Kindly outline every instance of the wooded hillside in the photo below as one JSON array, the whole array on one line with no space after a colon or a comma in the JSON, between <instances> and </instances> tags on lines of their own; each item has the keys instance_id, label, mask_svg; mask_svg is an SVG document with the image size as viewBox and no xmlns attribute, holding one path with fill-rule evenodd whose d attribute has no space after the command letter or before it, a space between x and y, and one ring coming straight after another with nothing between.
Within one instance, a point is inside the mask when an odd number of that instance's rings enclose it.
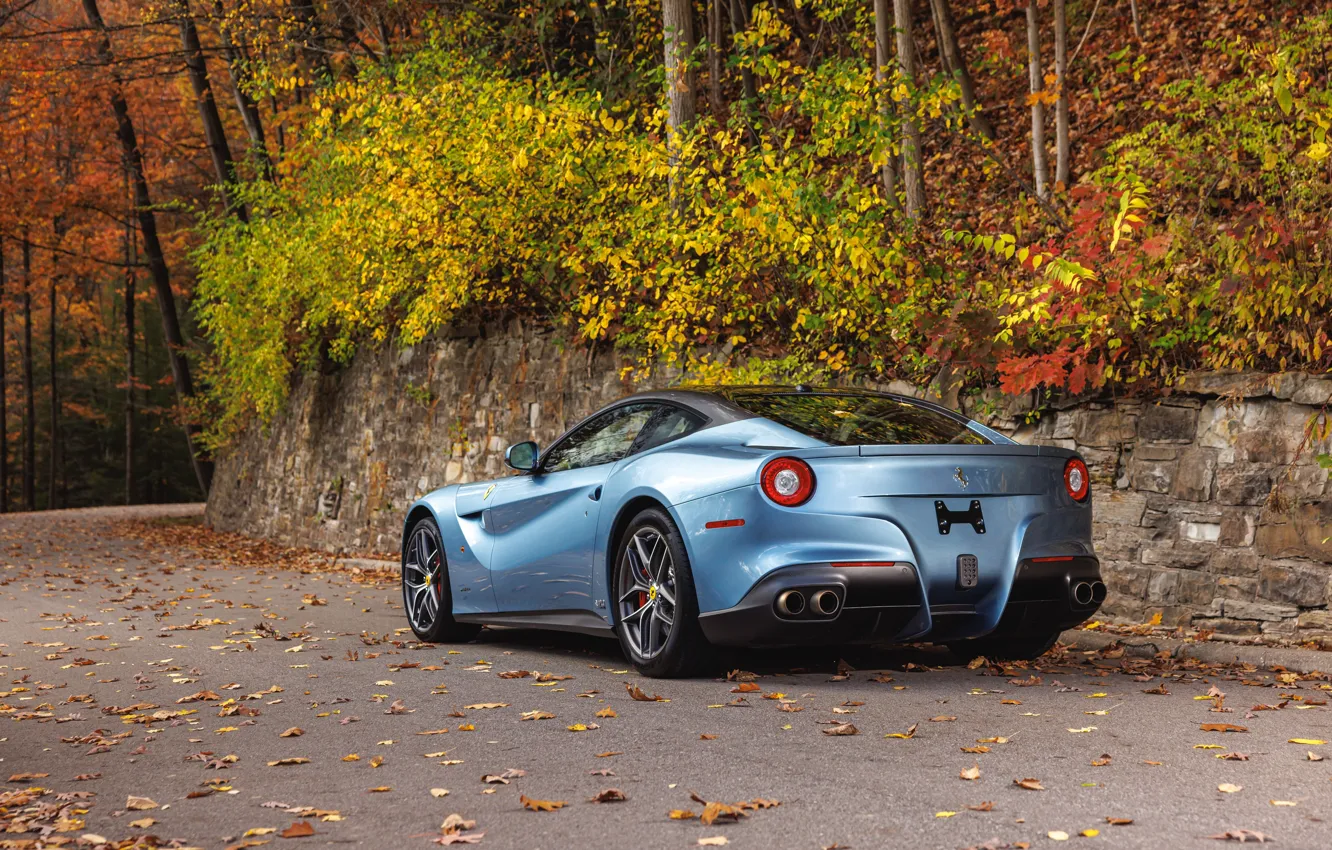
<instances>
[{"instance_id":1,"label":"wooded hillside","mask_svg":"<svg viewBox=\"0 0 1332 850\"><path fill-rule=\"evenodd\" d=\"M524 315L552 323L571 346L617 346L630 372L678 365L715 380L905 378L951 391L1130 392L1167 386L1187 369L1328 369L1329 236L1332 12L1321 5L1273 0L611 0L597 3L424 0L2 0L0 11L0 235L5 383L0 488L9 506L181 497L208 484L207 453L282 407L296 369L335 369L366 345L412 343L446 324Z\"/></svg>"}]
</instances>

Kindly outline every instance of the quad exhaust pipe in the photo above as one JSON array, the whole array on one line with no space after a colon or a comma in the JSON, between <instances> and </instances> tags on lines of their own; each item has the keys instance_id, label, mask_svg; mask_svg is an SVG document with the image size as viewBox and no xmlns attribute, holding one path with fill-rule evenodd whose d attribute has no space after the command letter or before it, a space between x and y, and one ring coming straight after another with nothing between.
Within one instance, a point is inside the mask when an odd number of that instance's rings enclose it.
<instances>
[{"instance_id":1,"label":"quad exhaust pipe","mask_svg":"<svg viewBox=\"0 0 1332 850\"><path fill-rule=\"evenodd\" d=\"M790 588L779 593L774 602L774 607L779 615L786 618L813 619L833 618L838 613L842 605L841 597L835 590L824 588L819 589L807 588Z\"/></svg>"},{"instance_id":2,"label":"quad exhaust pipe","mask_svg":"<svg viewBox=\"0 0 1332 850\"><path fill-rule=\"evenodd\" d=\"M1073 587L1071 593L1074 602L1079 606L1084 607L1104 602L1107 595L1107 587L1101 580L1090 582L1078 582Z\"/></svg>"},{"instance_id":3,"label":"quad exhaust pipe","mask_svg":"<svg viewBox=\"0 0 1332 850\"><path fill-rule=\"evenodd\" d=\"M837 613L840 606L840 601L836 593L830 590L821 590L814 594L811 600L812 609L817 613L824 616L831 616Z\"/></svg>"},{"instance_id":4,"label":"quad exhaust pipe","mask_svg":"<svg viewBox=\"0 0 1332 850\"><path fill-rule=\"evenodd\" d=\"M804 594L798 590L785 590L777 597L776 606L779 613L785 616L792 617L798 616L804 613L806 606Z\"/></svg>"}]
</instances>

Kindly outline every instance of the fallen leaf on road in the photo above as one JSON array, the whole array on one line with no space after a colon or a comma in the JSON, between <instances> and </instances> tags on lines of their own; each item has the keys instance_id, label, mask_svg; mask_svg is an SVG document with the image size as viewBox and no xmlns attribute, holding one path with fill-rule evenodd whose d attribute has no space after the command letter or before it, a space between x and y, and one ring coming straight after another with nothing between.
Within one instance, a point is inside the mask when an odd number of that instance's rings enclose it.
<instances>
[{"instance_id":1,"label":"fallen leaf on road","mask_svg":"<svg viewBox=\"0 0 1332 850\"><path fill-rule=\"evenodd\" d=\"M627 796L622 790L615 788L610 788L602 791L592 797L589 801L595 803L622 802L628 800Z\"/></svg>"},{"instance_id":2,"label":"fallen leaf on road","mask_svg":"<svg viewBox=\"0 0 1332 850\"><path fill-rule=\"evenodd\" d=\"M930 718L930 722L949 722L957 720L956 716L940 715Z\"/></svg>"},{"instance_id":3,"label":"fallen leaf on road","mask_svg":"<svg viewBox=\"0 0 1332 850\"><path fill-rule=\"evenodd\" d=\"M279 833L280 837L288 839L293 838L309 837L316 833L313 827L307 820L297 820Z\"/></svg>"},{"instance_id":4,"label":"fallen leaf on road","mask_svg":"<svg viewBox=\"0 0 1332 850\"><path fill-rule=\"evenodd\" d=\"M1306 760L1315 762L1324 760L1324 757L1311 751L1306 752Z\"/></svg>"},{"instance_id":5,"label":"fallen leaf on road","mask_svg":"<svg viewBox=\"0 0 1332 850\"><path fill-rule=\"evenodd\" d=\"M1224 760L1244 761L1248 761L1249 757L1247 754L1239 752L1229 752L1227 753L1219 754L1214 757Z\"/></svg>"},{"instance_id":6,"label":"fallen leaf on road","mask_svg":"<svg viewBox=\"0 0 1332 850\"><path fill-rule=\"evenodd\" d=\"M981 773L978 763L971 768L962 770L959 775L962 780L976 780L980 778Z\"/></svg>"},{"instance_id":7,"label":"fallen leaf on road","mask_svg":"<svg viewBox=\"0 0 1332 850\"><path fill-rule=\"evenodd\" d=\"M969 810L981 812L988 812L993 811L995 804L991 801L983 801L981 804L973 805L967 807Z\"/></svg>"},{"instance_id":8,"label":"fallen leaf on road","mask_svg":"<svg viewBox=\"0 0 1332 850\"><path fill-rule=\"evenodd\" d=\"M650 701L655 702L660 701L664 702L669 700L654 693L650 696L646 694L643 690L636 685L631 683L625 683L626 689L633 700L638 701Z\"/></svg>"},{"instance_id":9,"label":"fallen leaf on road","mask_svg":"<svg viewBox=\"0 0 1332 850\"><path fill-rule=\"evenodd\" d=\"M1122 826L1130 825L1134 822L1132 818L1115 817L1107 816L1105 820L1109 825Z\"/></svg>"},{"instance_id":10,"label":"fallen leaf on road","mask_svg":"<svg viewBox=\"0 0 1332 850\"><path fill-rule=\"evenodd\" d=\"M917 730L918 724L912 724L905 733L889 733L884 737L887 738L908 739L913 738Z\"/></svg>"},{"instance_id":11,"label":"fallen leaf on road","mask_svg":"<svg viewBox=\"0 0 1332 850\"><path fill-rule=\"evenodd\" d=\"M1241 843L1246 843L1251 840L1257 843L1266 843L1276 840L1262 833L1246 829L1233 829L1222 833L1209 836L1207 838L1218 840L1237 841Z\"/></svg>"},{"instance_id":12,"label":"fallen leaf on road","mask_svg":"<svg viewBox=\"0 0 1332 850\"><path fill-rule=\"evenodd\" d=\"M384 793L392 791L391 786L378 786L368 789L368 793Z\"/></svg>"},{"instance_id":13,"label":"fallen leaf on road","mask_svg":"<svg viewBox=\"0 0 1332 850\"><path fill-rule=\"evenodd\" d=\"M1225 723L1207 723L1200 726L1201 731L1208 732L1219 732L1223 733L1228 732L1242 733L1250 731L1246 727Z\"/></svg>"},{"instance_id":14,"label":"fallen leaf on road","mask_svg":"<svg viewBox=\"0 0 1332 850\"><path fill-rule=\"evenodd\" d=\"M298 727L292 727L279 734L279 737L285 738L290 737L297 737L304 734L304 730Z\"/></svg>"},{"instance_id":15,"label":"fallen leaf on road","mask_svg":"<svg viewBox=\"0 0 1332 850\"><path fill-rule=\"evenodd\" d=\"M35 773L25 772L11 775L8 782L29 782L36 779L48 778L49 773Z\"/></svg>"},{"instance_id":16,"label":"fallen leaf on road","mask_svg":"<svg viewBox=\"0 0 1332 850\"><path fill-rule=\"evenodd\" d=\"M978 746L968 747L962 747L960 748L962 752L970 754L981 754L988 753L992 750L989 746L979 745Z\"/></svg>"},{"instance_id":17,"label":"fallen leaf on road","mask_svg":"<svg viewBox=\"0 0 1332 850\"><path fill-rule=\"evenodd\" d=\"M1096 837L1100 834L1099 830L1092 828L1088 828L1079 832L1078 834L1083 837L1092 838Z\"/></svg>"},{"instance_id":18,"label":"fallen leaf on road","mask_svg":"<svg viewBox=\"0 0 1332 850\"><path fill-rule=\"evenodd\" d=\"M520 803L530 810L540 812L552 812L567 805L565 801L558 801L540 800L529 798L524 795L520 795Z\"/></svg>"},{"instance_id":19,"label":"fallen leaf on road","mask_svg":"<svg viewBox=\"0 0 1332 850\"><path fill-rule=\"evenodd\" d=\"M128 797L125 809L131 811L143 811L158 808L158 804L149 798L145 797L131 796Z\"/></svg>"},{"instance_id":20,"label":"fallen leaf on road","mask_svg":"<svg viewBox=\"0 0 1332 850\"><path fill-rule=\"evenodd\" d=\"M668 812L668 817L672 819L683 820L692 819L698 817L697 813L687 810L675 809Z\"/></svg>"},{"instance_id":21,"label":"fallen leaf on road","mask_svg":"<svg viewBox=\"0 0 1332 850\"><path fill-rule=\"evenodd\" d=\"M750 681L740 682L736 687L731 689L731 693L746 693L757 692L761 690L760 686L756 682Z\"/></svg>"},{"instance_id":22,"label":"fallen leaf on road","mask_svg":"<svg viewBox=\"0 0 1332 850\"><path fill-rule=\"evenodd\" d=\"M267 762L267 766L282 766L306 764L310 761L308 758L300 757L287 757Z\"/></svg>"},{"instance_id":23,"label":"fallen leaf on road","mask_svg":"<svg viewBox=\"0 0 1332 850\"><path fill-rule=\"evenodd\" d=\"M492 702L486 703L478 703L465 706L466 709L471 710L485 710L501 708L510 706L508 703Z\"/></svg>"},{"instance_id":24,"label":"fallen leaf on road","mask_svg":"<svg viewBox=\"0 0 1332 850\"><path fill-rule=\"evenodd\" d=\"M1320 739L1298 738L1293 738L1288 740L1288 743L1310 746L1316 746L1325 745L1327 741Z\"/></svg>"},{"instance_id":25,"label":"fallen leaf on road","mask_svg":"<svg viewBox=\"0 0 1332 850\"><path fill-rule=\"evenodd\" d=\"M431 796L437 798L441 798L449 795L449 790L442 788L432 788L430 791Z\"/></svg>"},{"instance_id":26,"label":"fallen leaf on road","mask_svg":"<svg viewBox=\"0 0 1332 850\"><path fill-rule=\"evenodd\" d=\"M1047 790L1043 788L1039 779L1031 778L1025 778L1023 779L1014 779L1014 784L1027 790L1040 791Z\"/></svg>"},{"instance_id":27,"label":"fallen leaf on road","mask_svg":"<svg viewBox=\"0 0 1332 850\"><path fill-rule=\"evenodd\" d=\"M555 714L540 710L531 710L533 711L523 712L521 716L522 721L542 720L549 719L555 719Z\"/></svg>"},{"instance_id":28,"label":"fallen leaf on road","mask_svg":"<svg viewBox=\"0 0 1332 850\"><path fill-rule=\"evenodd\" d=\"M1065 841L1069 839L1069 835L1065 832L1057 830L1047 832L1047 836L1054 841Z\"/></svg>"},{"instance_id":29,"label":"fallen leaf on road","mask_svg":"<svg viewBox=\"0 0 1332 850\"><path fill-rule=\"evenodd\" d=\"M521 670L501 672L497 674L500 679L511 679L526 678L532 675L531 671Z\"/></svg>"},{"instance_id":30,"label":"fallen leaf on road","mask_svg":"<svg viewBox=\"0 0 1332 850\"><path fill-rule=\"evenodd\" d=\"M130 826L139 829L146 829L152 827L156 822L155 818L149 817L138 819L130 822Z\"/></svg>"},{"instance_id":31,"label":"fallen leaf on road","mask_svg":"<svg viewBox=\"0 0 1332 850\"><path fill-rule=\"evenodd\" d=\"M852 724L846 723L836 725L826 729L821 730L825 735L834 736L844 736L859 735L859 730Z\"/></svg>"},{"instance_id":32,"label":"fallen leaf on road","mask_svg":"<svg viewBox=\"0 0 1332 850\"><path fill-rule=\"evenodd\" d=\"M616 711L609 706L598 711L595 716L599 718L614 718L618 716Z\"/></svg>"},{"instance_id":33,"label":"fallen leaf on road","mask_svg":"<svg viewBox=\"0 0 1332 850\"><path fill-rule=\"evenodd\" d=\"M1242 786L1237 785L1230 783L1223 783L1218 786L1218 791L1225 793L1235 793L1242 790Z\"/></svg>"},{"instance_id":34,"label":"fallen leaf on road","mask_svg":"<svg viewBox=\"0 0 1332 850\"><path fill-rule=\"evenodd\" d=\"M728 839L724 836L718 836L699 838L696 843L697 846L723 846L728 844Z\"/></svg>"},{"instance_id":35,"label":"fallen leaf on road","mask_svg":"<svg viewBox=\"0 0 1332 850\"><path fill-rule=\"evenodd\" d=\"M935 818L949 818L954 816L958 813L954 811L939 811L935 813Z\"/></svg>"}]
</instances>

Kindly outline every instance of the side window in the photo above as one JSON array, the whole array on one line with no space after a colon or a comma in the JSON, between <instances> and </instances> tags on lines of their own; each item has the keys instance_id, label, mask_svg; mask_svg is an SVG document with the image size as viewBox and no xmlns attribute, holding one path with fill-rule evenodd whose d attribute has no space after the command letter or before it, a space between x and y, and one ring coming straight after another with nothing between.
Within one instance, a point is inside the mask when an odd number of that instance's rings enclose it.
<instances>
[{"instance_id":1,"label":"side window","mask_svg":"<svg viewBox=\"0 0 1332 850\"><path fill-rule=\"evenodd\" d=\"M547 473L584 468L618 461L628 453L640 431L658 409L656 404L633 404L613 409L587 422L550 449L542 464L542 471Z\"/></svg>"},{"instance_id":2,"label":"side window","mask_svg":"<svg viewBox=\"0 0 1332 850\"><path fill-rule=\"evenodd\" d=\"M639 437L635 450L642 451L653 448L697 430L703 423L703 418L693 412L669 406L663 406L660 413L650 422Z\"/></svg>"}]
</instances>

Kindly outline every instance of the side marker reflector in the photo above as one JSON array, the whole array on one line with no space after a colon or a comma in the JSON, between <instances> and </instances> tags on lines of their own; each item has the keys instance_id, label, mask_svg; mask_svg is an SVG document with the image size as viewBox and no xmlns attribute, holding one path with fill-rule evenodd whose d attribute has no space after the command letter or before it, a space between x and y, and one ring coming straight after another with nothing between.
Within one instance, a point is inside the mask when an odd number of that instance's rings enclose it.
<instances>
[{"instance_id":1,"label":"side marker reflector","mask_svg":"<svg viewBox=\"0 0 1332 850\"><path fill-rule=\"evenodd\" d=\"M1037 563L1056 562L1065 562L1074 560L1073 556L1052 556L1050 557L1040 557L1031 559L1032 561Z\"/></svg>"},{"instance_id":2,"label":"side marker reflector","mask_svg":"<svg viewBox=\"0 0 1332 850\"><path fill-rule=\"evenodd\" d=\"M851 562L832 562L831 566L835 568L862 567L888 567L895 566L897 562L877 561L853 561Z\"/></svg>"},{"instance_id":3,"label":"side marker reflector","mask_svg":"<svg viewBox=\"0 0 1332 850\"><path fill-rule=\"evenodd\" d=\"M709 529L739 527L745 525L745 519L732 519L728 520L723 520L707 522L704 528Z\"/></svg>"}]
</instances>

